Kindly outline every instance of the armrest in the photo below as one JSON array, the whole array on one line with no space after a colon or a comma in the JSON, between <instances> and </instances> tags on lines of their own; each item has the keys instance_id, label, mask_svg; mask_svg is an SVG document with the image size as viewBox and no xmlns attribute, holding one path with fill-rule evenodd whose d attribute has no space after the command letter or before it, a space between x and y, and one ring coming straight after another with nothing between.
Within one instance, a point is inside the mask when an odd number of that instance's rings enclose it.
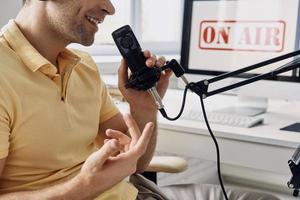
<instances>
[{"instance_id":1,"label":"armrest","mask_svg":"<svg viewBox=\"0 0 300 200\"><path fill-rule=\"evenodd\" d=\"M173 173L177 173L185 171L187 167L187 161L184 159L179 157L173 156L154 156L146 170L148 172L160 172Z\"/></svg>"}]
</instances>

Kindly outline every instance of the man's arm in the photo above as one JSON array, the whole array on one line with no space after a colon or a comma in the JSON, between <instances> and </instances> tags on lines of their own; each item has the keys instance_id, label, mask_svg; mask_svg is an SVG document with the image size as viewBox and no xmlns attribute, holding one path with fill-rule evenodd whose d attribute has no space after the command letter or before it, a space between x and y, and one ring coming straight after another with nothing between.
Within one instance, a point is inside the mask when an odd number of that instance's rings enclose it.
<instances>
[{"instance_id":1,"label":"man's arm","mask_svg":"<svg viewBox=\"0 0 300 200\"><path fill-rule=\"evenodd\" d=\"M101 187L105 188L105 184L99 184L99 189L97 192L91 191L92 187L88 183L88 181L82 178L82 175L79 175L68 181L42 189L33 191L24 191L11 193L0 195L0 200L11 200L26 199L35 200L46 199L44 200L68 199L79 200L90 199L101 193ZM6 159L0 159L0 175L1 177L4 168ZM111 148L106 151L109 152L114 150ZM105 183L105 181L98 181L102 183Z\"/></svg>"},{"instance_id":2,"label":"man's arm","mask_svg":"<svg viewBox=\"0 0 300 200\"><path fill-rule=\"evenodd\" d=\"M5 165L6 158L2 159L0 159L0 178Z\"/></svg>"},{"instance_id":3,"label":"man's arm","mask_svg":"<svg viewBox=\"0 0 300 200\"><path fill-rule=\"evenodd\" d=\"M140 131L136 126L129 127L129 133L132 139L128 148L124 152L124 147L117 139L110 139L100 149L89 156L82 167L80 173L71 180L39 190L33 191L19 192L0 195L0 200L28 199L33 200L38 200L43 199L48 200L67 199L78 200L93 199L100 195L103 192L109 189L121 181L126 177L132 174L136 171L137 161L146 151L153 129L153 124L148 122L140 135ZM1 160L0 164L0 168L3 168L5 164L5 160ZM131 118L127 118L127 126L128 122L134 125ZM121 151L123 153L116 154Z\"/></svg>"},{"instance_id":4,"label":"man's arm","mask_svg":"<svg viewBox=\"0 0 300 200\"><path fill-rule=\"evenodd\" d=\"M156 111L152 112L143 112L140 110L135 111L134 109L131 109L130 113L131 113L134 119L136 119L136 121L141 131L147 122L152 122L154 123L154 127L151 139L150 139L146 153L139 159L137 168L137 172L141 173L144 172L150 163L152 159L156 148L157 138L157 113Z\"/></svg>"},{"instance_id":5,"label":"man's arm","mask_svg":"<svg viewBox=\"0 0 300 200\"><path fill-rule=\"evenodd\" d=\"M81 200L91 198L92 196L89 197L86 192L86 190L83 190L84 186L83 185L83 181L82 181L76 177L69 181L40 190L31 191L17 192L0 195L0 200L16 200L20 199L29 200L38 200L43 199L47 200L62 199L68 199Z\"/></svg>"},{"instance_id":6,"label":"man's arm","mask_svg":"<svg viewBox=\"0 0 300 200\"><path fill-rule=\"evenodd\" d=\"M118 72L118 86L125 99L129 103L130 107L130 112L137 124L140 130L142 130L147 122L153 122L155 127L154 127L151 139L149 142L148 148L144 155L139 159L137 168L137 172L143 172L148 166L153 156L155 150L157 137L157 109L154 101L147 91L139 91L125 87L125 85L128 80L128 68L127 64L123 58ZM107 129L119 130L126 133L127 128L125 124L121 114L119 114L114 117L101 124L100 123L99 131L100 137L104 137ZM157 84L157 90L160 96L163 97L167 89L170 77L173 72L169 71L162 74L160 79ZM144 55L147 59L145 64L149 67L162 67L165 63L165 58L161 57L157 59L155 55L151 55L150 51L145 51Z\"/></svg>"}]
</instances>

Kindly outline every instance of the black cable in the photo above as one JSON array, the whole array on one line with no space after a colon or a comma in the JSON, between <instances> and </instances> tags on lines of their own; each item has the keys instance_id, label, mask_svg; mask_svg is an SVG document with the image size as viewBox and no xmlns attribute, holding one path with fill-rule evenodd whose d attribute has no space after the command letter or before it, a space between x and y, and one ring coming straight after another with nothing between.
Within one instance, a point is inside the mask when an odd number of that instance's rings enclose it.
<instances>
[{"instance_id":1,"label":"black cable","mask_svg":"<svg viewBox=\"0 0 300 200\"><path fill-rule=\"evenodd\" d=\"M179 119L179 118L182 114L184 110L186 98L188 89L190 88L186 87L184 91L182 103L181 108L178 115L176 117L172 118L168 116L164 108L160 109L159 110L163 116L164 117L169 120L171 121L175 121L175 120Z\"/></svg>"},{"instance_id":2,"label":"black cable","mask_svg":"<svg viewBox=\"0 0 300 200\"><path fill-rule=\"evenodd\" d=\"M226 200L228 200L228 197L226 192L225 189L222 178L221 172L220 159L220 155L219 146L217 141L211 129L208 121L204 104L202 96L200 96L200 100L203 113L204 118L206 123L206 125L213 140L215 144L217 156L217 166L218 176L221 188L222 188L222 191Z\"/></svg>"},{"instance_id":3,"label":"black cable","mask_svg":"<svg viewBox=\"0 0 300 200\"><path fill-rule=\"evenodd\" d=\"M217 141L211 129L208 121L204 104L202 96L200 96L200 100L204 118L205 120L206 125L213 140L216 148L217 158L217 167L218 177L223 194L226 200L228 200L228 198L223 182L221 172L220 159L220 155L219 146ZM169 117L164 109L165 108L159 109L159 110L163 116L164 117L169 120L172 121L174 121L178 119L182 114L184 110L186 100L187 92L190 87L190 84L188 84L185 88L184 92L183 97L181 108L179 113L176 117L172 118Z\"/></svg>"}]
</instances>

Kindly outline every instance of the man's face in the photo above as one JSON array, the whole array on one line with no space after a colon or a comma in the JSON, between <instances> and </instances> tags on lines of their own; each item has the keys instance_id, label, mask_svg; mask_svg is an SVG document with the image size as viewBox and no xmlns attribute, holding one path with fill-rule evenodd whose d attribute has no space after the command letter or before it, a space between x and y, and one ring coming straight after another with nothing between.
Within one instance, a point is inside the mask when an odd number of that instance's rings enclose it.
<instances>
[{"instance_id":1,"label":"man's face","mask_svg":"<svg viewBox=\"0 0 300 200\"><path fill-rule=\"evenodd\" d=\"M109 0L56 0L47 2L46 9L46 16L49 28L59 37L64 40L70 43L78 43L87 46L93 44L94 40L95 34L98 30L98 24L102 23L106 15L110 15L114 14L115 10L113 6Z\"/></svg>"}]
</instances>

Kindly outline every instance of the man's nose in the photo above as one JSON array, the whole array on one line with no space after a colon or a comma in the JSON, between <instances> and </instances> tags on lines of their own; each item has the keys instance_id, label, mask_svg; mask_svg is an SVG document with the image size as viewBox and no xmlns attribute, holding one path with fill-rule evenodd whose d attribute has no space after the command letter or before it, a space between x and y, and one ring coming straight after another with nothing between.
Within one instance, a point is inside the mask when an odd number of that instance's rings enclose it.
<instances>
[{"instance_id":1,"label":"man's nose","mask_svg":"<svg viewBox=\"0 0 300 200\"><path fill-rule=\"evenodd\" d=\"M113 5L110 0L105 0L106 4L105 2L106 6L106 10L109 15L111 15L115 14L115 9Z\"/></svg>"}]
</instances>

